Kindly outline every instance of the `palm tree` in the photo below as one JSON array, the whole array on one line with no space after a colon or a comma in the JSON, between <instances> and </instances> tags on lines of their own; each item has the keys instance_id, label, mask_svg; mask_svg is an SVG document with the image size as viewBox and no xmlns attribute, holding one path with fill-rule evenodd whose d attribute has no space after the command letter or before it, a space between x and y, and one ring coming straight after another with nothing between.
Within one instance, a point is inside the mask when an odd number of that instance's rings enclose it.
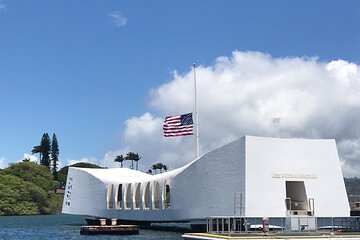
<instances>
[{"instance_id":1,"label":"palm tree","mask_svg":"<svg viewBox=\"0 0 360 240\"><path fill-rule=\"evenodd\" d=\"M123 166L123 161L126 159L122 156L124 155L117 155L115 159L114 158L114 162L120 162L121 166L122 169Z\"/></svg>"},{"instance_id":2,"label":"palm tree","mask_svg":"<svg viewBox=\"0 0 360 240\"><path fill-rule=\"evenodd\" d=\"M134 153L133 152L129 152L129 154L128 152L125 158L125 160L131 160L132 163L131 164L130 169L133 169L133 163L134 159L133 161L133 155Z\"/></svg>"},{"instance_id":3,"label":"palm tree","mask_svg":"<svg viewBox=\"0 0 360 240\"><path fill-rule=\"evenodd\" d=\"M151 169L155 171L155 175L156 174L156 170L158 170L159 168L161 174L162 172L162 170L167 171L168 169L168 168L165 164L159 163L155 163L157 164L152 165Z\"/></svg>"},{"instance_id":4,"label":"palm tree","mask_svg":"<svg viewBox=\"0 0 360 240\"><path fill-rule=\"evenodd\" d=\"M125 160L131 160L132 162L132 163L130 168L133 169L134 169L134 161L136 161L136 170L138 170L138 162L141 158L141 156L140 158L138 154L139 153L129 152L125 158Z\"/></svg>"},{"instance_id":5,"label":"palm tree","mask_svg":"<svg viewBox=\"0 0 360 240\"><path fill-rule=\"evenodd\" d=\"M136 170L138 170L138 162L141 158L138 153L136 153L133 155L133 159L136 163Z\"/></svg>"},{"instance_id":6,"label":"palm tree","mask_svg":"<svg viewBox=\"0 0 360 240\"><path fill-rule=\"evenodd\" d=\"M33 153L31 154L39 153L40 163L40 164L45 166L49 168L50 170L50 165L51 161L50 156L51 145L51 141L49 136L48 133L44 133L41 140L40 145L34 146L31 152Z\"/></svg>"},{"instance_id":7,"label":"palm tree","mask_svg":"<svg viewBox=\"0 0 360 240\"><path fill-rule=\"evenodd\" d=\"M158 165L158 169L160 170L160 173L162 173L162 171L164 164L160 163L156 164Z\"/></svg>"},{"instance_id":8,"label":"palm tree","mask_svg":"<svg viewBox=\"0 0 360 240\"><path fill-rule=\"evenodd\" d=\"M39 153L39 161L41 159L42 149L41 150L41 145L36 145L38 146L34 146L31 152L33 154Z\"/></svg>"},{"instance_id":9,"label":"palm tree","mask_svg":"<svg viewBox=\"0 0 360 240\"><path fill-rule=\"evenodd\" d=\"M158 169L156 164L154 164L154 166L153 164L151 168L154 170L154 171L156 175L156 170Z\"/></svg>"}]
</instances>

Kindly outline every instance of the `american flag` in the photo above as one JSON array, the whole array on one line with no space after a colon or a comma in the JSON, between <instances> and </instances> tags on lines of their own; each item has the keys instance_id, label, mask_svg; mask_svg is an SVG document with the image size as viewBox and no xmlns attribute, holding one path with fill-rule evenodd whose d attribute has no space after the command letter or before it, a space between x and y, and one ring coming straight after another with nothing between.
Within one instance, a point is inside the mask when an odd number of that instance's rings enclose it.
<instances>
[{"instance_id":1,"label":"american flag","mask_svg":"<svg viewBox=\"0 0 360 240\"><path fill-rule=\"evenodd\" d=\"M192 113L188 113L186 114L173 116L169 116L164 119L164 123L163 128L165 137L173 137L178 136L193 135L193 124Z\"/></svg>"}]
</instances>

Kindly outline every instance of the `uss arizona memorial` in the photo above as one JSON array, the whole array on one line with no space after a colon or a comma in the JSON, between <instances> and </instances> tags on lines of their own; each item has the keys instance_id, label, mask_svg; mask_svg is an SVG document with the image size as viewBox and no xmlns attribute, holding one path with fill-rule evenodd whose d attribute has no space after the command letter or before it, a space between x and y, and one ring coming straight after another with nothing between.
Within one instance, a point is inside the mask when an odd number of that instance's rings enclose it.
<instances>
[{"instance_id":1,"label":"uss arizona memorial","mask_svg":"<svg viewBox=\"0 0 360 240\"><path fill-rule=\"evenodd\" d=\"M203 220L210 216L273 217L305 216L320 217L349 217L350 210L335 141L330 139L289 139L245 136L214 150L209 152L180 168L160 174L153 175L125 168L103 169L97 169L69 168L62 212L68 214L77 214L103 218L115 218L123 220L149 222L186 221Z\"/></svg>"}]
</instances>

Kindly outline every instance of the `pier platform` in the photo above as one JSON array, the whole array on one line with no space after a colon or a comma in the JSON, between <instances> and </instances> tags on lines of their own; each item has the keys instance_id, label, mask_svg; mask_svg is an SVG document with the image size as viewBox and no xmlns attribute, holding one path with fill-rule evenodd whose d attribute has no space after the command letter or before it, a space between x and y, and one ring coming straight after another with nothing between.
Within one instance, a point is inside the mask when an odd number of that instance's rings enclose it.
<instances>
[{"instance_id":1,"label":"pier platform","mask_svg":"<svg viewBox=\"0 0 360 240\"><path fill-rule=\"evenodd\" d=\"M139 226L135 225L100 225L98 226L82 226L80 230L80 234L88 235L105 234L124 235L130 235L139 234Z\"/></svg>"}]
</instances>

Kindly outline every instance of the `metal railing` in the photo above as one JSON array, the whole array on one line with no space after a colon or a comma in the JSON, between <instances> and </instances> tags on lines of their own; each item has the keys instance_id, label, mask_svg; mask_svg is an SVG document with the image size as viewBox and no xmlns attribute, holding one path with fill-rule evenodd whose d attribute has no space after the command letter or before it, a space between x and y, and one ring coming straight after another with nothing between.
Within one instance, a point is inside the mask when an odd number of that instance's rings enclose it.
<instances>
[{"instance_id":1,"label":"metal railing","mask_svg":"<svg viewBox=\"0 0 360 240\"><path fill-rule=\"evenodd\" d=\"M269 218L268 225L269 232L333 232L337 231L356 232L360 232L360 217L355 217L319 218L310 216L298 217L291 216L293 217L275 218ZM231 216L213 216L206 219L207 231L209 233L232 234L240 233L263 232L263 218L250 218Z\"/></svg>"}]
</instances>

